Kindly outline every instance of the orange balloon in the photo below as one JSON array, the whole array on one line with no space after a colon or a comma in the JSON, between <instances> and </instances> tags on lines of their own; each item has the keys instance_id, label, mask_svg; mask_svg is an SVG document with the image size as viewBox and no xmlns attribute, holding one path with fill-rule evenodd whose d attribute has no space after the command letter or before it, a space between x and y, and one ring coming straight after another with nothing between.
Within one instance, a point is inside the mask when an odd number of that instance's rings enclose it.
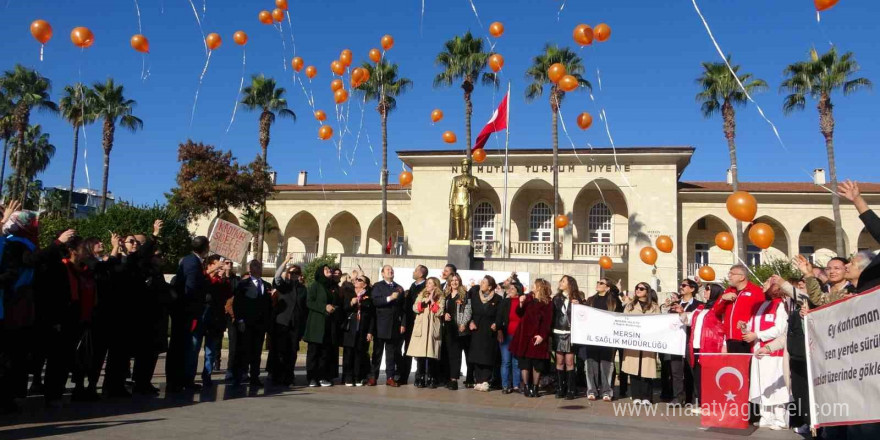
<instances>
[{"instance_id":1,"label":"orange balloon","mask_svg":"<svg viewBox=\"0 0 880 440\"><path fill-rule=\"evenodd\" d=\"M447 143L455 143L457 140L455 133L451 131L446 131L442 134L443 140Z\"/></svg>"},{"instance_id":2,"label":"orange balloon","mask_svg":"<svg viewBox=\"0 0 880 440\"><path fill-rule=\"evenodd\" d=\"M276 7L282 10L287 11L289 7L288 5L288 1L286 0L275 0L275 3Z\"/></svg>"},{"instance_id":3,"label":"orange balloon","mask_svg":"<svg viewBox=\"0 0 880 440\"><path fill-rule=\"evenodd\" d=\"M304 62L302 58L300 57L294 57L291 61L292 68L297 72L301 71L303 67Z\"/></svg>"},{"instance_id":4,"label":"orange balloon","mask_svg":"<svg viewBox=\"0 0 880 440\"><path fill-rule=\"evenodd\" d=\"M378 49L374 48L369 51L369 59L375 63L378 63L381 59L382 55L380 51Z\"/></svg>"},{"instance_id":5,"label":"orange balloon","mask_svg":"<svg viewBox=\"0 0 880 440\"><path fill-rule=\"evenodd\" d=\"M564 228L568 225L569 221L567 216L560 214L555 217L555 226L560 229Z\"/></svg>"},{"instance_id":6,"label":"orange balloon","mask_svg":"<svg viewBox=\"0 0 880 440\"><path fill-rule=\"evenodd\" d=\"M238 31L234 33L233 38L234 42L239 45L243 46L247 43L248 39L248 35L243 31Z\"/></svg>"},{"instance_id":7,"label":"orange balloon","mask_svg":"<svg viewBox=\"0 0 880 440\"><path fill-rule=\"evenodd\" d=\"M272 15L268 10L264 10L259 13L258 17L260 22L264 24L271 24L273 23L273 19Z\"/></svg>"},{"instance_id":8,"label":"orange balloon","mask_svg":"<svg viewBox=\"0 0 880 440\"><path fill-rule=\"evenodd\" d=\"M365 68L357 67L351 71L351 84L352 88L356 88L360 86L364 82L364 78Z\"/></svg>"},{"instance_id":9,"label":"orange balloon","mask_svg":"<svg viewBox=\"0 0 880 440\"><path fill-rule=\"evenodd\" d=\"M583 130L589 129L592 124L593 118L588 112L584 112L577 116L577 123L579 127Z\"/></svg>"},{"instance_id":10,"label":"orange balloon","mask_svg":"<svg viewBox=\"0 0 880 440\"><path fill-rule=\"evenodd\" d=\"M814 0L815 8L816 6L817 11L824 11L831 8L832 7L837 4L839 0Z\"/></svg>"},{"instance_id":11,"label":"orange balloon","mask_svg":"<svg viewBox=\"0 0 880 440\"><path fill-rule=\"evenodd\" d=\"M344 74L345 68L342 63L337 60L333 60L335 61L332 61L330 67L332 72L340 76Z\"/></svg>"},{"instance_id":12,"label":"orange balloon","mask_svg":"<svg viewBox=\"0 0 880 440\"><path fill-rule=\"evenodd\" d=\"M87 48L91 46L94 42L94 36L92 32L89 28L85 27L75 27L71 32L70 36L71 40L75 46L82 48Z\"/></svg>"},{"instance_id":13,"label":"orange balloon","mask_svg":"<svg viewBox=\"0 0 880 440\"><path fill-rule=\"evenodd\" d=\"M757 212L757 201L751 194L745 191L736 191L729 196L726 202L727 209L731 216L743 222L750 222L754 219Z\"/></svg>"},{"instance_id":14,"label":"orange balloon","mask_svg":"<svg viewBox=\"0 0 880 440\"><path fill-rule=\"evenodd\" d=\"M482 148L473 151L472 156L473 160L477 163L482 163L486 160L487 155L486 151Z\"/></svg>"},{"instance_id":15,"label":"orange balloon","mask_svg":"<svg viewBox=\"0 0 880 440\"><path fill-rule=\"evenodd\" d=\"M399 181L402 186L408 186L412 183L413 179L413 176L411 172L407 171L404 171L400 173L399 177Z\"/></svg>"},{"instance_id":16,"label":"orange balloon","mask_svg":"<svg viewBox=\"0 0 880 440\"><path fill-rule=\"evenodd\" d=\"M599 264L602 269L609 270L613 267L613 263L610 257L606 256L601 256L599 259Z\"/></svg>"},{"instance_id":17,"label":"orange balloon","mask_svg":"<svg viewBox=\"0 0 880 440\"><path fill-rule=\"evenodd\" d=\"M310 65L311 66L306 67L305 72L306 76L310 79L314 78L316 76L317 72L316 68L315 67Z\"/></svg>"},{"instance_id":18,"label":"orange balloon","mask_svg":"<svg viewBox=\"0 0 880 440\"><path fill-rule=\"evenodd\" d=\"M370 70L366 68L361 68L363 73L362 72L362 77L360 83L362 84L370 79Z\"/></svg>"},{"instance_id":19,"label":"orange balloon","mask_svg":"<svg viewBox=\"0 0 880 440\"><path fill-rule=\"evenodd\" d=\"M670 237L665 235L661 235L655 240L655 244L658 250L665 253L670 253L673 249L673 242Z\"/></svg>"},{"instance_id":20,"label":"orange balloon","mask_svg":"<svg viewBox=\"0 0 880 440\"><path fill-rule=\"evenodd\" d=\"M560 63L554 63L549 67L548 72L548 77L553 83L557 83L565 76L567 72L565 66Z\"/></svg>"},{"instance_id":21,"label":"orange balloon","mask_svg":"<svg viewBox=\"0 0 880 440\"><path fill-rule=\"evenodd\" d=\"M611 29L606 23L601 23L595 27L594 32L593 31L595 37L599 42L603 42L607 41L610 37L611 33Z\"/></svg>"},{"instance_id":22,"label":"orange balloon","mask_svg":"<svg viewBox=\"0 0 880 440\"><path fill-rule=\"evenodd\" d=\"M319 139L323 140L327 140L331 138L333 134L333 128L328 125L323 125L319 128L318 135Z\"/></svg>"},{"instance_id":23,"label":"orange balloon","mask_svg":"<svg viewBox=\"0 0 880 440\"><path fill-rule=\"evenodd\" d=\"M565 92L571 92L575 90L579 87L579 82L574 76L570 75L565 75L559 80L558 84L559 88Z\"/></svg>"},{"instance_id":24,"label":"orange balloon","mask_svg":"<svg viewBox=\"0 0 880 440\"><path fill-rule=\"evenodd\" d=\"M499 54L494 54L489 57L488 63L493 72L497 72L501 70L504 64L504 57Z\"/></svg>"},{"instance_id":25,"label":"orange balloon","mask_svg":"<svg viewBox=\"0 0 880 440\"><path fill-rule=\"evenodd\" d=\"M205 40L209 49L214 50L220 47L222 43L222 39L219 34L215 33L211 33L207 35Z\"/></svg>"},{"instance_id":26,"label":"orange balloon","mask_svg":"<svg viewBox=\"0 0 880 440\"><path fill-rule=\"evenodd\" d=\"M489 29L490 34L494 37L497 38L503 35L504 31L504 26L501 22L497 22L497 21L490 24Z\"/></svg>"},{"instance_id":27,"label":"orange balloon","mask_svg":"<svg viewBox=\"0 0 880 440\"><path fill-rule=\"evenodd\" d=\"M283 21L284 17L284 12L281 8L277 8L272 11L271 15L273 19L275 22L279 22Z\"/></svg>"},{"instance_id":28,"label":"orange balloon","mask_svg":"<svg viewBox=\"0 0 880 440\"><path fill-rule=\"evenodd\" d=\"M713 281L716 275L714 269L709 266L703 266L698 270L698 274L701 280L706 281Z\"/></svg>"},{"instance_id":29,"label":"orange balloon","mask_svg":"<svg viewBox=\"0 0 880 440\"><path fill-rule=\"evenodd\" d=\"M748 235L751 242L761 249L766 249L770 247L774 241L775 235L773 229L769 225L762 223L755 223L749 228Z\"/></svg>"},{"instance_id":30,"label":"orange balloon","mask_svg":"<svg viewBox=\"0 0 880 440\"><path fill-rule=\"evenodd\" d=\"M348 98L349 96L347 91L343 88L340 88L334 92L334 101L338 104L344 103Z\"/></svg>"},{"instance_id":31,"label":"orange balloon","mask_svg":"<svg viewBox=\"0 0 880 440\"><path fill-rule=\"evenodd\" d=\"M385 34L381 39L381 44L382 48L386 51L391 49L393 47L394 43L394 39L391 35Z\"/></svg>"},{"instance_id":32,"label":"orange balloon","mask_svg":"<svg viewBox=\"0 0 880 440\"><path fill-rule=\"evenodd\" d=\"M340 89L344 87L342 80L340 79L335 79L330 82L331 90L335 92Z\"/></svg>"},{"instance_id":33,"label":"orange balloon","mask_svg":"<svg viewBox=\"0 0 880 440\"><path fill-rule=\"evenodd\" d=\"M352 51L348 49L344 49L340 54L339 60L343 65L344 67L348 67L351 65L352 61L352 55L353 57Z\"/></svg>"},{"instance_id":34,"label":"orange balloon","mask_svg":"<svg viewBox=\"0 0 880 440\"><path fill-rule=\"evenodd\" d=\"M734 240L733 235L728 232L719 232L715 237L715 244L720 248L727 251L732 251L734 247Z\"/></svg>"},{"instance_id":35,"label":"orange balloon","mask_svg":"<svg viewBox=\"0 0 880 440\"><path fill-rule=\"evenodd\" d=\"M322 110L316 110L314 113L316 120L321 121L325 121L326 119L326 113Z\"/></svg>"},{"instance_id":36,"label":"orange balloon","mask_svg":"<svg viewBox=\"0 0 880 440\"><path fill-rule=\"evenodd\" d=\"M648 246L641 249L640 254L640 259L646 264L650 265L654 265L657 259L657 254L656 250L652 247Z\"/></svg>"},{"instance_id":37,"label":"orange balloon","mask_svg":"<svg viewBox=\"0 0 880 440\"><path fill-rule=\"evenodd\" d=\"M136 34L131 38L130 43L131 47L137 51L143 53L149 53L149 43L146 37L140 34Z\"/></svg>"},{"instance_id":38,"label":"orange balloon","mask_svg":"<svg viewBox=\"0 0 880 440\"><path fill-rule=\"evenodd\" d=\"M579 24L574 28L573 33L573 38L575 42L581 46L587 46L592 44L594 36L594 32L592 28L585 24Z\"/></svg>"},{"instance_id":39,"label":"orange balloon","mask_svg":"<svg viewBox=\"0 0 880 440\"><path fill-rule=\"evenodd\" d=\"M434 123L438 122L443 119L443 114L442 110L438 109L436 109L431 112L431 118Z\"/></svg>"},{"instance_id":40,"label":"orange balloon","mask_svg":"<svg viewBox=\"0 0 880 440\"><path fill-rule=\"evenodd\" d=\"M42 44L46 44L52 37L53 34L53 30L51 26L47 21L40 19L33 21L30 26L30 31L33 37Z\"/></svg>"}]
</instances>

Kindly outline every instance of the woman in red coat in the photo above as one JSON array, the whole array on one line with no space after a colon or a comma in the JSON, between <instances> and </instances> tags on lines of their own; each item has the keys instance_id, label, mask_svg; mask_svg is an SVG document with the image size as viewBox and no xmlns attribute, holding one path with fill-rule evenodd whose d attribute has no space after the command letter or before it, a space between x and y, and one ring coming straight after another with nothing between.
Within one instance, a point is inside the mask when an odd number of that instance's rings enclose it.
<instances>
[{"instance_id":1,"label":"woman in red coat","mask_svg":"<svg viewBox=\"0 0 880 440\"><path fill-rule=\"evenodd\" d=\"M725 330L722 323L715 314L710 313L714 304L722 296L724 288L714 283L706 283L704 287L704 296L706 303L697 307L693 312L684 312L678 304L672 310L679 313L682 322L692 328L687 343L687 350L688 360L693 372L695 395L701 404L702 400L701 395L701 359L700 354L711 353L721 353L725 348Z\"/></svg>"},{"instance_id":2,"label":"woman in red coat","mask_svg":"<svg viewBox=\"0 0 880 440\"><path fill-rule=\"evenodd\" d=\"M549 353L548 338L552 324L553 308L550 301L551 289L550 285L545 279L535 279L531 293L522 296L516 311L521 318L518 328L509 346L509 350L517 359L521 370L523 385L523 392L526 397L538 397L538 386L541 374L547 371Z\"/></svg>"}]
</instances>

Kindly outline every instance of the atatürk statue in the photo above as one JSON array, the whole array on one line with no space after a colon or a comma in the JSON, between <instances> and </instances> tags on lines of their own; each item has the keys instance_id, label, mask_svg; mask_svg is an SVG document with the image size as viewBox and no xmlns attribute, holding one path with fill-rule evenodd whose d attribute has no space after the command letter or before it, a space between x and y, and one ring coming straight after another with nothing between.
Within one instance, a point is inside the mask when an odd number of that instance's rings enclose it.
<instances>
[{"instance_id":1,"label":"atat\u00fcrk statue","mask_svg":"<svg viewBox=\"0 0 880 440\"><path fill-rule=\"evenodd\" d=\"M451 240L470 240L472 235L470 216L471 192L478 188L477 179L471 175L470 162L468 159L463 159L461 163L461 174L454 177L452 183L450 194L449 206L453 228Z\"/></svg>"}]
</instances>

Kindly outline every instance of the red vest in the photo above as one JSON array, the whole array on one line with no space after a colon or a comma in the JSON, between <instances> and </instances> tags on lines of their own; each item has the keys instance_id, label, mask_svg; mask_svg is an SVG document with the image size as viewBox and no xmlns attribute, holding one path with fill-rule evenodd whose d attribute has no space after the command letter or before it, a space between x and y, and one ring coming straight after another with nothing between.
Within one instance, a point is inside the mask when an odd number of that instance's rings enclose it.
<instances>
[{"instance_id":1,"label":"red vest","mask_svg":"<svg viewBox=\"0 0 880 440\"><path fill-rule=\"evenodd\" d=\"M751 330L756 333L759 331L765 331L771 329L775 326L776 317L776 313L780 304L782 303L782 298L776 298L769 301L769 305L764 309L763 313L757 314L754 318ZM781 349L770 353L771 356L782 356L785 349ZM757 339L759 349L770 343L773 340L764 342Z\"/></svg>"}]
</instances>

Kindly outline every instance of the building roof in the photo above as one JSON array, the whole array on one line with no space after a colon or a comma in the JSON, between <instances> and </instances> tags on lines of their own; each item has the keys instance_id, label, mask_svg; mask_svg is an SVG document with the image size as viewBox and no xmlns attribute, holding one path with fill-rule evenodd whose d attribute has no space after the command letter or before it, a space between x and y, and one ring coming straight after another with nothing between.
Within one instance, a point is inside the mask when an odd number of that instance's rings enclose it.
<instances>
[{"instance_id":1,"label":"building roof","mask_svg":"<svg viewBox=\"0 0 880 440\"><path fill-rule=\"evenodd\" d=\"M830 193L830 184L826 184L825 187L808 182L740 182L737 189L757 193ZM700 193L723 192L732 192L733 190L731 185L725 182L717 181L694 181L690 182L679 182L679 192ZM864 193L880 193L880 183L859 182L859 189Z\"/></svg>"},{"instance_id":2,"label":"building roof","mask_svg":"<svg viewBox=\"0 0 880 440\"><path fill-rule=\"evenodd\" d=\"M291 184L278 184L273 187L277 191L381 191L382 188L380 184L366 183L356 183L354 184L309 184L305 185ZM405 188L398 184L392 184L388 183L388 191L395 191L404 190Z\"/></svg>"},{"instance_id":3,"label":"building roof","mask_svg":"<svg viewBox=\"0 0 880 440\"><path fill-rule=\"evenodd\" d=\"M574 154L581 155L595 154L602 155L627 154L688 153L693 153L696 148L689 146L659 146L655 147L629 147L607 148L589 148L581 149L559 148L558 155L570 155ZM452 150L398 150L397 154L400 158L419 156L454 156L463 154L463 149L456 149ZM542 154L552 153L552 148L539 148L535 149L512 149L508 150L508 154L512 156ZM495 149L489 149L490 152Z\"/></svg>"}]
</instances>

